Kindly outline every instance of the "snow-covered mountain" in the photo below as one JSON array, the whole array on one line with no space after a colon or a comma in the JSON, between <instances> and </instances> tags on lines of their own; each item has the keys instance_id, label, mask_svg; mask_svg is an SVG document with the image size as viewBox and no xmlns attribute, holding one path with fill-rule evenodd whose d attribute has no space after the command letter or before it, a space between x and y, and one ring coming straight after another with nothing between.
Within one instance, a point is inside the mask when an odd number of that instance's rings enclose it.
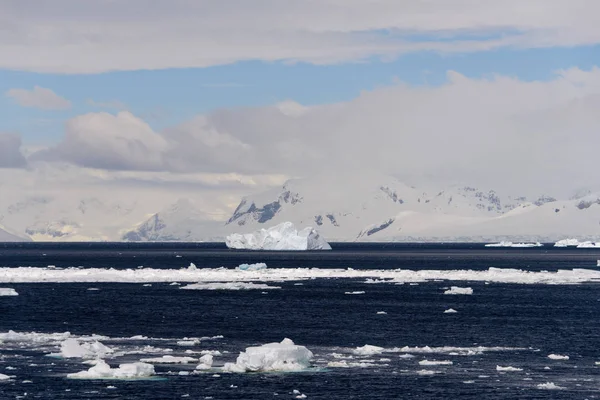
<instances>
[{"instance_id":1,"label":"snow-covered mountain","mask_svg":"<svg viewBox=\"0 0 600 400\"><path fill-rule=\"evenodd\" d=\"M554 241L569 236L591 239L600 238L600 197L589 194L585 197L559 201L549 196L539 196L530 200L524 197L503 196L492 190L482 190L467 186L453 186L443 190L425 191L405 184L392 177L374 177L363 179L322 177L314 179L301 179L288 181L281 187L243 198L228 220L222 223L210 221L203 215L177 205L157 214L123 237L128 240L221 240L229 233L247 233L289 221L301 227L314 226L330 241L488 241L505 239Z\"/></svg>"},{"instance_id":2,"label":"snow-covered mountain","mask_svg":"<svg viewBox=\"0 0 600 400\"><path fill-rule=\"evenodd\" d=\"M23 236L13 233L9 232L7 229L0 225L0 242L16 242L31 241L31 239L25 236Z\"/></svg>"}]
</instances>

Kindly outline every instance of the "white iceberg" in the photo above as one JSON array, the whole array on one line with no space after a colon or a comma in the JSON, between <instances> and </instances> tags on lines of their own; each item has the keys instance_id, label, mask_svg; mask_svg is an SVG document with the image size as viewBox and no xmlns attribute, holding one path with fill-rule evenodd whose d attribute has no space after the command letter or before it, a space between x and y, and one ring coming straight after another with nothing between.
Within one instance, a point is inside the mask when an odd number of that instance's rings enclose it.
<instances>
[{"instance_id":1,"label":"white iceberg","mask_svg":"<svg viewBox=\"0 0 600 400\"><path fill-rule=\"evenodd\" d=\"M426 360L419 361L419 365L424 366L429 366L448 365L453 365L453 362L448 360L440 361L434 360L430 360L424 359Z\"/></svg>"},{"instance_id":2,"label":"white iceberg","mask_svg":"<svg viewBox=\"0 0 600 400\"><path fill-rule=\"evenodd\" d=\"M86 371L82 371L75 373L68 374L67 377L74 379L126 379L147 378L155 375L154 365L140 362L125 364L120 364L118 368L112 368L103 360L98 360L97 364Z\"/></svg>"},{"instance_id":3,"label":"white iceberg","mask_svg":"<svg viewBox=\"0 0 600 400\"><path fill-rule=\"evenodd\" d=\"M107 355L114 351L100 342L96 341L88 343L87 342L81 343L76 339L72 338L69 338L60 343L61 351L60 356L64 358L103 358Z\"/></svg>"},{"instance_id":4,"label":"white iceberg","mask_svg":"<svg viewBox=\"0 0 600 400\"><path fill-rule=\"evenodd\" d=\"M208 370L212 368L213 362L213 355L211 354L206 354L199 359L199 363L196 367L196 370Z\"/></svg>"},{"instance_id":5,"label":"white iceberg","mask_svg":"<svg viewBox=\"0 0 600 400\"><path fill-rule=\"evenodd\" d=\"M547 356L549 357L547 358L554 360L569 360L569 356L563 355L551 354Z\"/></svg>"},{"instance_id":6,"label":"white iceberg","mask_svg":"<svg viewBox=\"0 0 600 400\"><path fill-rule=\"evenodd\" d=\"M584 241L586 242L579 243L577 246L577 248L600 248L600 243L596 243L589 241Z\"/></svg>"},{"instance_id":7,"label":"white iceberg","mask_svg":"<svg viewBox=\"0 0 600 400\"><path fill-rule=\"evenodd\" d=\"M353 350L353 353L357 355L366 356L380 354L386 350L382 347L371 345L366 344L366 345L357 348Z\"/></svg>"},{"instance_id":8,"label":"white iceberg","mask_svg":"<svg viewBox=\"0 0 600 400\"><path fill-rule=\"evenodd\" d=\"M11 288L0 288L0 296L18 296L18 294L16 290Z\"/></svg>"},{"instance_id":9,"label":"white iceberg","mask_svg":"<svg viewBox=\"0 0 600 400\"><path fill-rule=\"evenodd\" d=\"M3 374L0 373L0 381L10 380L10 376Z\"/></svg>"},{"instance_id":10,"label":"white iceberg","mask_svg":"<svg viewBox=\"0 0 600 400\"><path fill-rule=\"evenodd\" d=\"M537 386L538 389L555 390L561 390L566 388L559 386L552 382L545 382L547 383L539 384Z\"/></svg>"},{"instance_id":11,"label":"white iceberg","mask_svg":"<svg viewBox=\"0 0 600 400\"><path fill-rule=\"evenodd\" d=\"M569 239L564 239L557 241L554 245L554 247L577 247L580 243L578 239L572 238L567 238Z\"/></svg>"},{"instance_id":12,"label":"white iceberg","mask_svg":"<svg viewBox=\"0 0 600 400\"><path fill-rule=\"evenodd\" d=\"M255 372L278 371L299 371L308 368L313 357L313 353L304 346L295 345L293 341L287 338L279 343L271 343L256 347L248 347L245 352L241 352L235 363L227 363L223 366L223 370L227 372Z\"/></svg>"},{"instance_id":13,"label":"white iceberg","mask_svg":"<svg viewBox=\"0 0 600 400\"><path fill-rule=\"evenodd\" d=\"M296 229L293 223L289 222L285 222L267 229L263 229L247 234L231 234L226 237L226 244L228 248L237 249L260 250L331 250L331 246L327 242L317 231L310 227L308 227L300 231Z\"/></svg>"},{"instance_id":14,"label":"white iceberg","mask_svg":"<svg viewBox=\"0 0 600 400\"><path fill-rule=\"evenodd\" d=\"M456 286L452 286L451 288L445 291L444 292L445 295L472 295L473 293L473 289L469 287L462 288Z\"/></svg>"},{"instance_id":15,"label":"white iceberg","mask_svg":"<svg viewBox=\"0 0 600 400\"><path fill-rule=\"evenodd\" d=\"M444 313L457 313L457 311L451 308L450 308L446 310L445 309Z\"/></svg>"}]
</instances>

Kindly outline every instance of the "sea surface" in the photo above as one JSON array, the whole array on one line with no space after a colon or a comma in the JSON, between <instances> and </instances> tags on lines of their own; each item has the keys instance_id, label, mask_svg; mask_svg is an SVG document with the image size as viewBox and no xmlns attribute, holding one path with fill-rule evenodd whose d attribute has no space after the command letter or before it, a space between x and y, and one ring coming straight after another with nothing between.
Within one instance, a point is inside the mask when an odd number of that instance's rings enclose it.
<instances>
[{"instance_id":1,"label":"sea surface","mask_svg":"<svg viewBox=\"0 0 600 400\"><path fill-rule=\"evenodd\" d=\"M16 289L18 296L0 296L0 373L11 377L0 383L0 399L295 399L600 399L600 283L564 284L512 284L466 281L439 281L412 283L366 283L365 279L312 279L276 283L280 290L184 290L172 283L0 283L0 287ZM199 268L234 268L243 263L265 262L269 268L323 268L442 270L478 270L514 268L531 271L599 269L600 249L551 248L486 248L481 244L332 244L333 251L294 252L233 251L218 243L180 244L27 244L0 244L0 269L28 266L50 268L181 269L193 263ZM195 364L155 364L156 377L144 380L74 380L65 375L90 368L79 359L56 356L65 337L67 331L71 337L89 340L89 335L101 335L100 341L118 353L105 359L111 366L164 355L199 357L202 350L217 350L213 371L194 373ZM312 367L302 372L226 373L218 370L226 362L233 362L245 347L280 341L286 337L314 352ZM471 287L473 295L443 295L450 286ZM367 344L383 348L378 354L358 355L354 350ZM452 362L441 365L421 365L423 360ZM10 339L9 330L23 335L21 339ZM513 371L499 371L497 366L518 369ZM550 359L552 353L569 359ZM457 313L443 313L451 308Z\"/></svg>"}]
</instances>

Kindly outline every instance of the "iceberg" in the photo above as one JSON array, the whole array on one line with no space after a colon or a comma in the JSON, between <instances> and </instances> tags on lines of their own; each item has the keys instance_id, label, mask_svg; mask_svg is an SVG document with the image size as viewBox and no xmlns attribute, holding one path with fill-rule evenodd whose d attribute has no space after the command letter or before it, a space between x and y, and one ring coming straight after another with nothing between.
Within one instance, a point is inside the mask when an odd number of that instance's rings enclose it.
<instances>
[{"instance_id":1,"label":"iceberg","mask_svg":"<svg viewBox=\"0 0 600 400\"><path fill-rule=\"evenodd\" d=\"M226 237L226 244L228 248L235 249L260 250L331 250L331 246L327 242L317 231L310 227L308 227L300 231L296 229L293 223L289 222L285 222L267 229L263 229L247 234L231 234Z\"/></svg>"},{"instance_id":2,"label":"iceberg","mask_svg":"<svg viewBox=\"0 0 600 400\"><path fill-rule=\"evenodd\" d=\"M18 294L16 290L11 288L0 288L0 296L18 296Z\"/></svg>"},{"instance_id":3,"label":"iceberg","mask_svg":"<svg viewBox=\"0 0 600 400\"><path fill-rule=\"evenodd\" d=\"M455 286L451 286L451 288L445 291L444 294L447 295L472 295L473 293L473 289L469 287L467 287L463 288Z\"/></svg>"},{"instance_id":4,"label":"iceberg","mask_svg":"<svg viewBox=\"0 0 600 400\"><path fill-rule=\"evenodd\" d=\"M386 350L382 347L366 344L364 346L355 348L353 351L354 354L364 356L368 356L380 354Z\"/></svg>"},{"instance_id":5,"label":"iceberg","mask_svg":"<svg viewBox=\"0 0 600 400\"><path fill-rule=\"evenodd\" d=\"M577 246L577 248L600 248L600 243L596 243L589 241L584 241L586 242L579 243Z\"/></svg>"},{"instance_id":6,"label":"iceberg","mask_svg":"<svg viewBox=\"0 0 600 400\"><path fill-rule=\"evenodd\" d=\"M118 368L112 368L103 360L98 360L97 364L86 371L82 371L68 374L66 378L77 379L124 379L147 378L155 375L154 366L150 364L139 362L127 364L120 364Z\"/></svg>"},{"instance_id":7,"label":"iceberg","mask_svg":"<svg viewBox=\"0 0 600 400\"><path fill-rule=\"evenodd\" d=\"M565 389L564 387L556 385L555 383L551 382L545 382L547 383L539 384L537 386L538 389L553 390L560 390Z\"/></svg>"},{"instance_id":8,"label":"iceberg","mask_svg":"<svg viewBox=\"0 0 600 400\"><path fill-rule=\"evenodd\" d=\"M199 360L199 364L197 365L195 369L198 370L208 370L212 368L213 362L213 355L211 354L204 354Z\"/></svg>"},{"instance_id":9,"label":"iceberg","mask_svg":"<svg viewBox=\"0 0 600 400\"><path fill-rule=\"evenodd\" d=\"M256 372L279 371L299 371L310 367L310 362L313 357L313 353L304 346L295 345L292 340L286 338L279 343L270 343L256 347L248 347L245 352L241 352L235 363L227 363L223 366L223 370L227 372Z\"/></svg>"},{"instance_id":10,"label":"iceberg","mask_svg":"<svg viewBox=\"0 0 600 400\"><path fill-rule=\"evenodd\" d=\"M523 369L521 368L514 367L510 366L502 367L504 366L497 365L495 369L499 372L516 372L523 371Z\"/></svg>"},{"instance_id":11,"label":"iceberg","mask_svg":"<svg viewBox=\"0 0 600 400\"><path fill-rule=\"evenodd\" d=\"M569 360L569 356L563 355L551 354L547 356L549 359L556 360Z\"/></svg>"},{"instance_id":12,"label":"iceberg","mask_svg":"<svg viewBox=\"0 0 600 400\"><path fill-rule=\"evenodd\" d=\"M194 358L190 357L180 357L168 355L165 355L161 357L149 358L143 358L140 360L142 363L163 364L187 364L191 362L197 362L198 360Z\"/></svg>"},{"instance_id":13,"label":"iceberg","mask_svg":"<svg viewBox=\"0 0 600 400\"><path fill-rule=\"evenodd\" d=\"M89 343L82 343L80 344L78 340L73 338L69 338L60 343L61 351L60 356L64 358L94 358L98 357L102 358L114 351L112 349L97 341Z\"/></svg>"},{"instance_id":14,"label":"iceberg","mask_svg":"<svg viewBox=\"0 0 600 400\"><path fill-rule=\"evenodd\" d=\"M580 243L578 239L572 238L567 238L569 239L564 239L557 241L554 245L554 247L577 247Z\"/></svg>"}]
</instances>

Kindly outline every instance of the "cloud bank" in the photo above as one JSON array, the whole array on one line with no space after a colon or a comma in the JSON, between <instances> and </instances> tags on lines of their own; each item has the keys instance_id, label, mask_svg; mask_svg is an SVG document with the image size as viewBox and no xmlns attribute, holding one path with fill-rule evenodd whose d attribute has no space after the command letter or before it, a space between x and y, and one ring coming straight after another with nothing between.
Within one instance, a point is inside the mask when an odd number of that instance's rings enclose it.
<instances>
[{"instance_id":1,"label":"cloud bank","mask_svg":"<svg viewBox=\"0 0 600 400\"><path fill-rule=\"evenodd\" d=\"M58 145L34 156L40 158L67 161L85 167L132 170L258 174L283 174L289 176L306 176L327 171L357 171L369 169L416 179L428 177L445 182L456 181L501 186L505 188L549 190L595 184L597 149L600 144L600 68L585 71L576 68L560 72L550 81L523 81L503 76L475 79L450 71L446 83L440 87L396 85L367 92L348 102L318 106L303 106L291 101L266 107L219 110L158 132L130 112L88 114L68 121L64 139Z\"/></svg>"},{"instance_id":2,"label":"cloud bank","mask_svg":"<svg viewBox=\"0 0 600 400\"><path fill-rule=\"evenodd\" d=\"M26 166L27 163L25 158L21 152L21 146L22 144L20 135L8 133L0 133L0 168L20 168Z\"/></svg>"},{"instance_id":3,"label":"cloud bank","mask_svg":"<svg viewBox=\"0 0 600 400\"><path fill-rule=\"evenodd\" d=\"M361 60L371 57L387 58L414 51L463 52L482 51L506 47L517 48L588 45L600 43L600 28L596 17L600 12L600 3L594 0L417 0L409 1L387 0L370 1L360 0L288 0L284 2L272 0L191 1L187 0L105 0L83 2L79 0L5 0L0 3L0 68L46 72L73 73L98 73L107 71L212 66L244 60L295 61L324 64Z\"/></svg>"}]
</instances>

